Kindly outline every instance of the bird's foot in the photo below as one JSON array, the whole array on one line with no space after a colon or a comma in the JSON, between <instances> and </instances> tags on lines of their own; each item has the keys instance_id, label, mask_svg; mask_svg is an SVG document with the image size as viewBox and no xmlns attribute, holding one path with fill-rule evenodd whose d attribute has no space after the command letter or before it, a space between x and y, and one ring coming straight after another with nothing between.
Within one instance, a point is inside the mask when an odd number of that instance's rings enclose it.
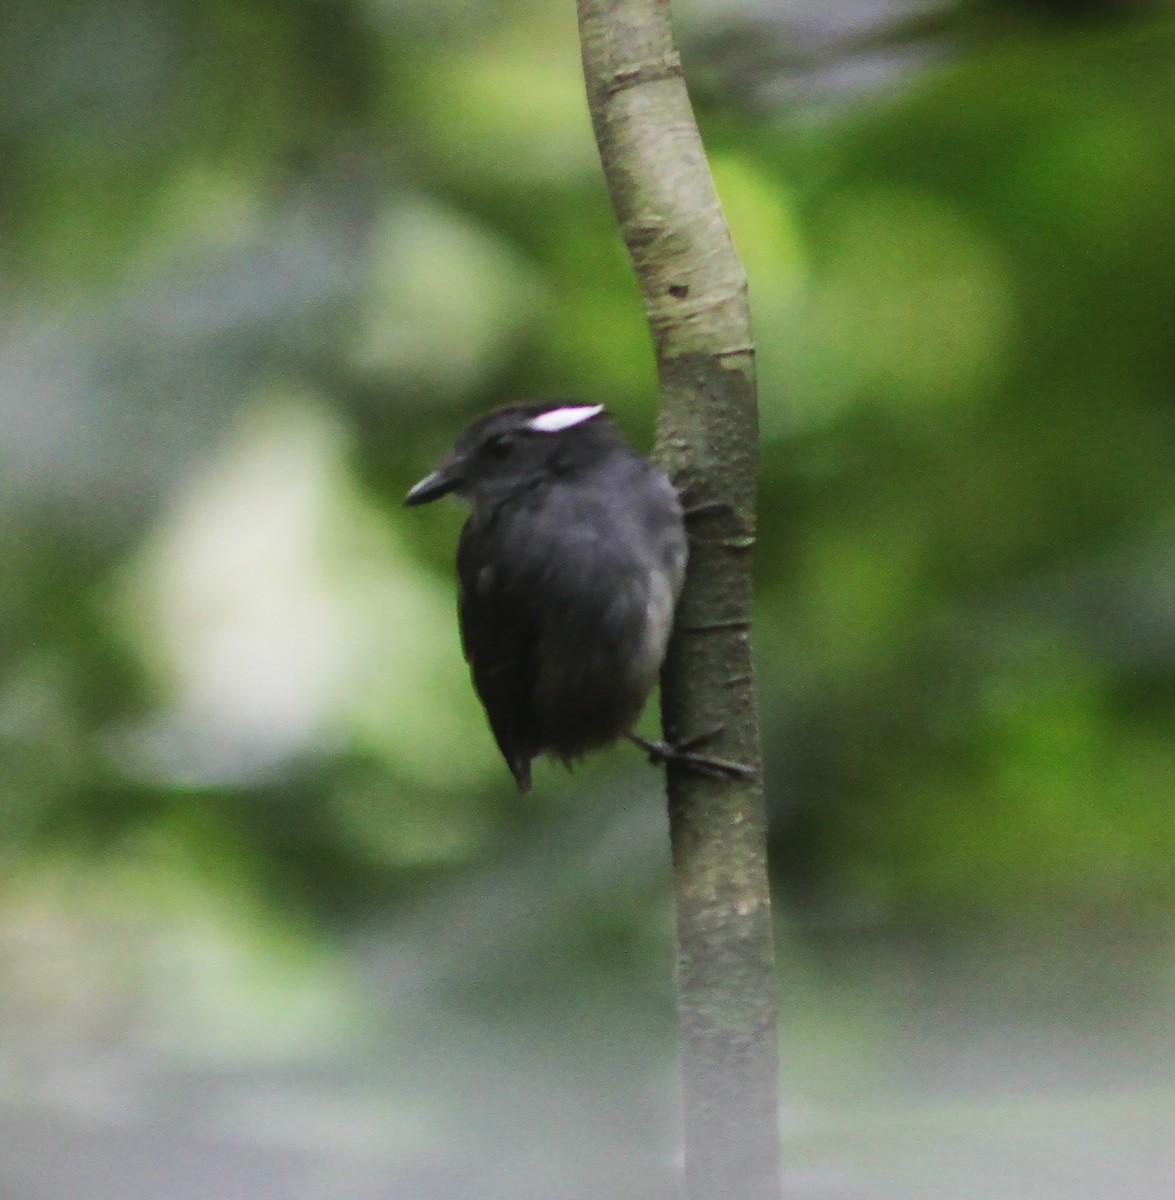
<instances>
[{"instance_id":1,"label":"bird's foot","mask_svg":"<svg viewBox=\"0 0 1175 1200\"><path fill-rule=\"evenodd\" d=\"M732 779L746 778L755 774L755 767L695 752L695 748L706 743L723 731L720 726L714 729L675 744L659 740L655 742L629 731L625 736L634 744L646 752L651 763L656 766L677 765L711 778Z\"/></svg>"}]
</instances>

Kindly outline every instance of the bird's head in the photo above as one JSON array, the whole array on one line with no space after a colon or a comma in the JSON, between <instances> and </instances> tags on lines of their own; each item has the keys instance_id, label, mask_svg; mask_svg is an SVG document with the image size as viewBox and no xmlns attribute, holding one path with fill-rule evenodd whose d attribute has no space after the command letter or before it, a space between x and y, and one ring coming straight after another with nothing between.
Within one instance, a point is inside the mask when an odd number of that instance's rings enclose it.
<instances>
[{"instance_id":1,"label":"bird's head","mask_svg":"<svg viewBox=\"0 0 1175 1200\"><path fill-rule=\"evenodd\" d=\"M410 506L425 504L452 492L472 504L491 502L550 474L559 472L594 454L603 454L616 438L602 405L549 402L501 408L475 421L458 438L453 449L432 472L409 490L404 502Z\"/></svg>"}]
</instances>

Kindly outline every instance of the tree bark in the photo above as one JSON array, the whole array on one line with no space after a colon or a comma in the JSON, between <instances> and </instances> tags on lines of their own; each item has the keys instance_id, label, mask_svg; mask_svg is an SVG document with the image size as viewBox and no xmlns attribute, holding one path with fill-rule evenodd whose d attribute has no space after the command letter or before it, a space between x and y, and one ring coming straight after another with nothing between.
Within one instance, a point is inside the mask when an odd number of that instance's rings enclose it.
<instances>
[{"instance_id":1,"label":"tree bark","mask_svg":"<svg viewBox=\"0 0 1175 1200\"><path fill-rule=\"evenodd\" d=\"M668 785L677 930L679 1014L682 1034L686 1189L690 1200L778 1200L781 1194L778 1113L777 1011L760 752L750 644L751 577L758 422L746 277L729 236L694 119L670 27L668 0L578 0L581 49L592 121L611 199L639 281L657 357L660 388L659 453L686 506L691 548L688 574L662 679L662 717L666 740L679 745L716 730L699 752L753 766L753 773L738 779L711 778L671 764Z\"/></svg>"}]
</instances>

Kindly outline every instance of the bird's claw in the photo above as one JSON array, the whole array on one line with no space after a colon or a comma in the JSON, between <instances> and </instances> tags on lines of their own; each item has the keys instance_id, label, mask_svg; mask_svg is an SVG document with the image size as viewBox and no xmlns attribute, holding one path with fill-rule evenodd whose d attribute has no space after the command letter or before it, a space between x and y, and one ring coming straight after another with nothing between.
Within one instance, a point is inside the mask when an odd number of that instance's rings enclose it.
<instances>
[{"instance_id":1,"label":"bird's claw","mask_svg":"<svg viewBox=\"0 0 1175 1200\"><path fill-rule=\"evenodd\" d=\"M673 745L662 740L653 741L630 732L626 735L629 740L646 752L651 763L657 766L681 766L708 777L730 780L746 778L755 774L755 768L748 765L694 752L694 748L710 740L722 731L724 727L720 726Z\"/></svg>"}]
</instances>

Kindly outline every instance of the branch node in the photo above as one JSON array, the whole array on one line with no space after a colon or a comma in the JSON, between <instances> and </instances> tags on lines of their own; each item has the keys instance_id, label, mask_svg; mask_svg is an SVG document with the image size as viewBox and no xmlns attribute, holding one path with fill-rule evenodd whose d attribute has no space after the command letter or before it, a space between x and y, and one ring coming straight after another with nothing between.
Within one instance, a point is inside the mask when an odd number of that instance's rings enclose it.
<instances>
[{"instance_id":1,"label":"branch node","mask_svg":"<svg viewBox=\"0 0 1175 1200\"><path fill-rule=\"evenodd\" d=\"M633 63L613 73L606 89L606 95L610 98L628 89L649 83L683 77L683 69L680 57L676 52Z\"/></svg>"},{"instance_id":2,"label":"branch node","mask_svg":"<svg viewBox=\"0 0 1175 1200\"><path fill-rule=\"evenodd\" d=\"M749 620L744 618L736 618L707 622L683 627L681 632L690 633L701 633L727 631L732 631L746 632L750 630L751 624Z\"/></svg>"}]
</instances>

